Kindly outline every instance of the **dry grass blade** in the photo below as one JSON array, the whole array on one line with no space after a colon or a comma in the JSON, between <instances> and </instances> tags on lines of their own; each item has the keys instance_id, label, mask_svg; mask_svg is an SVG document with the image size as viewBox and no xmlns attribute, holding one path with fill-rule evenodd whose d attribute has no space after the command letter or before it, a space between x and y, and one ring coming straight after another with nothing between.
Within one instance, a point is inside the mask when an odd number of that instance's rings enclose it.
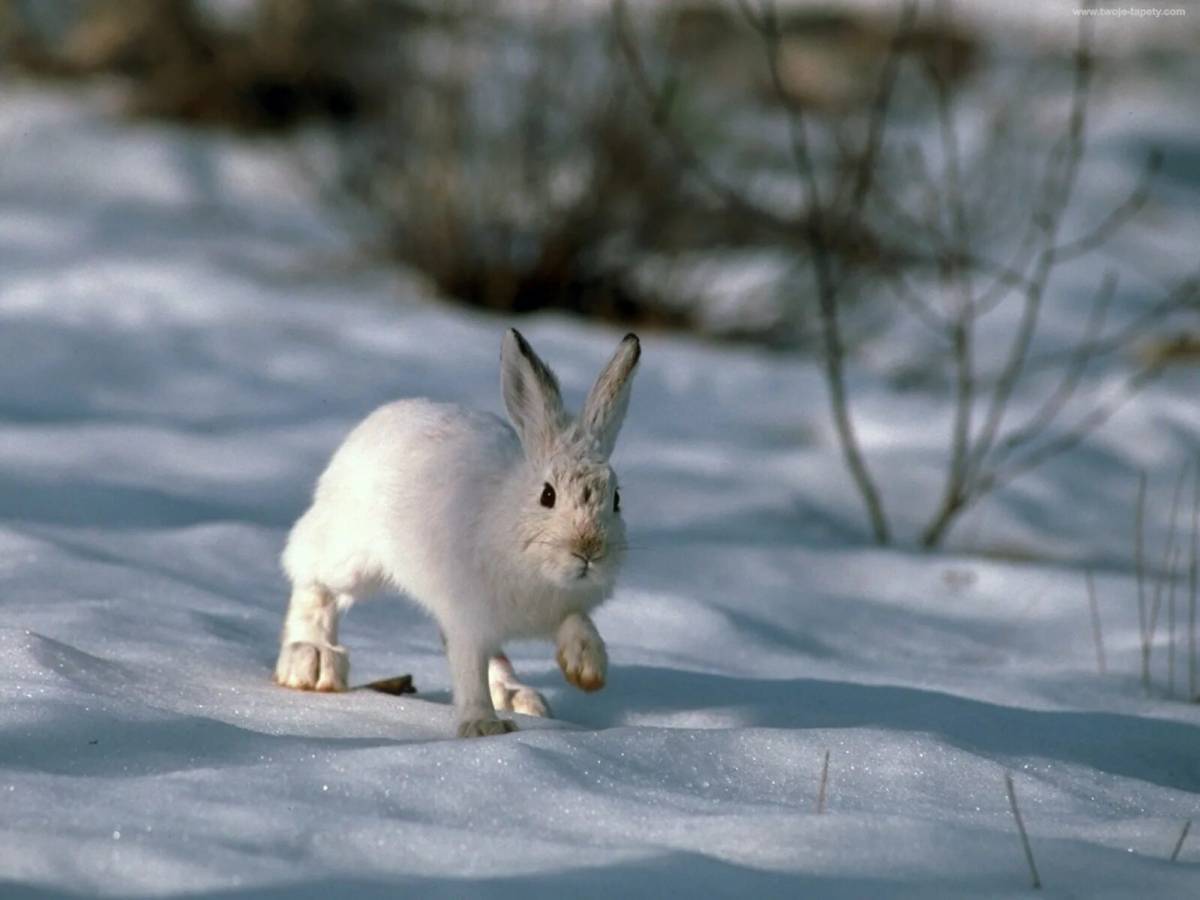
<instances>
[{"instance_id":1,"label":"dry grass blade","mask_svg":"<svg viewBox=\"0 0 1200 900\"><path fill-rule=\"evenodd\" d=\"M1189 466L1185 464L1178 475L1173 492L1168 523L1168 531L1159 572L1147 614L1142 637L1142 676L1144 688L1149 691L1151 686L1150 665L1158 619L1165 590L1173 594L1177 575L1177 567L1181 549L1176 545L1178 522L1178 515Z\"/></svg>"},{"instance_id":2,"label":"dry grass blade","mask_svg":"<svg viewBox=\"0 0 1200 900\"><path fill-rule=\"evenodd\" d=\"M1033 889L1041 889L1040 877L1036 866L1028 836L1019 808L1011 774L1005 772L1005 783L1011 811L1018 829L1025 857L1030 870Z\"/></svg>"},{"instance_id":3,"label":"dry grass blade","mask_svg":"<svg viewBox=\"0 0 1200 900\"><path fill-rule=\"evenodd\" d=\"M1200 700L1200 688L1197 683L1197 623L1198 567L1200 563L1200 460L1197 460L1194 470L1194 482L1191 539L1189 548L1188 599L1188 696L1193 702Z\"/></svg>"},{"instance_id":4,"label":"dry grass blade","mask_svg":"<svg viewBox=\"0 0 1200 900\"><path fill-rule=\"evenodd\" d=\"M822 769L817 800L817 814L824 814L826 806L830 751L826 750L824 754Z\"/></svg>"},{"instance_id":5,"label":"dry grass blade","mask_svg":"<svg viewBox=\"0 0 1200 900\"><path fill-rule=\"evenodd\" d=\"M1100 616L1094 583L1093 573L1090 568L1085 571L1085 578L1090 609L1093 635L1097 658L1099 674L1104 675L1106 671L1106 661Z\"/></svg>"},{"instance_id":6,"label":"dry grass blade","mask_svg":"<svg viewBox=\"0 0 1200 900\"><path fill-rule=\"evenodd\" d=\"M1183 826L1180 834L1170 857L1170 862L1176 862L1189 832L1192 823L1192 819L1188 819Z\"/></svg>"},{"instance_id":7,"label":"dry grass blade","mask_svg":"<svg viewBox=\"0 0 1200 900\"><path fill-rule=\"evenodd\" d=\"M1174 564L1172 567L1168 592L1167 623L1167 673L1168 697L1173 699L1175 695L1176 623L1176 594L1177 580Z\"/></svg>"},{"instance_id":8,"label":"dry grass blade","mask_svg":"<svg viewBox=\"0 0 1200 900\"><path fill-rule=\"evenodd\" d=\"M1147 475L1144 470L1139 472L1138 490L1135 511L1135 522L1134 545L1139 633L1142 649L1142 681L1144 690L1149 692L1150 682L1148 655L1146 648L1146 630L1145 561L1144 543L1145 525L1145 508L1147 485Z\"/></svg>"}]
</instances>

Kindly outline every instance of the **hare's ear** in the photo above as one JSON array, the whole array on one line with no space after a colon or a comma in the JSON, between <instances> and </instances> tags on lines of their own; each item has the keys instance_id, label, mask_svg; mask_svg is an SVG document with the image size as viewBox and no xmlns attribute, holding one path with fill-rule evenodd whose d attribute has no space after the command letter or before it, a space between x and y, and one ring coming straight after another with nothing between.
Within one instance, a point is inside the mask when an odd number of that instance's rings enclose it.
<instances>
[{"instance_id":1,"label":"hare's ear","mask_svg":"<svg viewBox=\"0 0 1200 900\"><path fill-rule=\"evenodd\" d=\"M625 336L617 350L600 375L587 397L580 419L582 426L593 438L599 450L606 459L611 454L628 406L633 373L640 357L640 345L638 337L632 333Z\"/></svg>"},{"instance_id":2,"label":"hare's ear","mask_svg":"<svg viewBox=\"0 0 1200 900\"><path fill-rule=\"evenodd\" d=\"M536 354L521 334L514 329L510 329L503 339L501 357L501 385L504 402L510 418L518 433L527 456L533 458L542 456L551 448L563 423L563 407L557 379L551 370Z\"/></svg>"}]
</instances>

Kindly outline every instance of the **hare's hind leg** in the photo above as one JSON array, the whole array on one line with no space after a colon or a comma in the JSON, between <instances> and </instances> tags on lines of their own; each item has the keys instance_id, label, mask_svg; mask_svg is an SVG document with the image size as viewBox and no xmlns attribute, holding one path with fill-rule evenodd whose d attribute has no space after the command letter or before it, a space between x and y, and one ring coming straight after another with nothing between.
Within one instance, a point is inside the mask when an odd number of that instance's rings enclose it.
<instances>
[{"instance_id":1,"label":"hare's hind leg","mask_svg":"<svg viewBox=\"0 0 1200 900\"><path fill-rule=\"evenodd\" d=\"M348 596L336 597L321 585L294 586L283 628L280 651L275 671L275 681L284 687L329 692L347 691L349 664L347 651L337 643L338 614L352 601Z\"/></svg>"},{"instance_id":2,"label":"hare's hind leg","mask_svg":"<svg viewBox=\"0 0 1200 900\"><path fill-rule=\"evenodd\" d=\"M531 716L550 717L549 707L544 698L538 691L520 681L508 657L501 653L490 658L488 669L488 684L494 707L498 711L510 711Z\"/></svg>"}]
</instances>

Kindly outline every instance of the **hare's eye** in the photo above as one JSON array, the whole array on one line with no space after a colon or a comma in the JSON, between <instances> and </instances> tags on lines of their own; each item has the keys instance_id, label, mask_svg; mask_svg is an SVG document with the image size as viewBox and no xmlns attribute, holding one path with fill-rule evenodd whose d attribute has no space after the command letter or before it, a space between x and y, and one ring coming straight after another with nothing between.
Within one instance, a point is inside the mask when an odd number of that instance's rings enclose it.
<instances>
[{"instance_id":1,"label":"hare's eye","mask_svg":"<svg viewBox=\"0 0 1200 900\"><path fill-rule=\"evenodd\" d=\"M614 501L613 512L620 512L620 495L619 490L614 492Z\"/></svg>"},{"instance_id":2,"label":"hare's eye","mask_svg":"<svg viewBox=\"0 0 1200 900\"><path fill-rule=\"evenodd\" d=\"M554 488L549 483L545 483L540 498L540 502L543 507L550 508L554 507L556 500L556 493Z\"/></svg>"}]
</instances>

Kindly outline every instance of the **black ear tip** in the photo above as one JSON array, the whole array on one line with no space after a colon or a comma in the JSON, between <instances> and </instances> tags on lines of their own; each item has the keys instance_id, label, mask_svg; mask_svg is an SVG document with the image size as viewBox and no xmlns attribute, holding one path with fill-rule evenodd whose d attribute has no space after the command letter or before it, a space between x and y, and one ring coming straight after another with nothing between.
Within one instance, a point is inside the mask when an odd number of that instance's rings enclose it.
<instances>
[{"instance_id":1,"label":"black ear tip","mask_svg":"<svg viewBox=\"0 0 1200 900\"><path fill-rule=\"evenodd\" d=\"M640 346L640 340L636 334L630 332L622 339L622 346L631 345L634 351L634 365L640 358L641 351Z\"/></svg>"},{"instance_id":2,"label":"black ear tip","mask_svg":"<svg viewBox=\"0 0 1200 900\"><path fill-rule=\"evenodd\" d=\"M528 355L531 349L529 344L522 334L515 328L510 328L509 333L515 340L519 349L524 355Z\"/></svg>"}]
</instances>

